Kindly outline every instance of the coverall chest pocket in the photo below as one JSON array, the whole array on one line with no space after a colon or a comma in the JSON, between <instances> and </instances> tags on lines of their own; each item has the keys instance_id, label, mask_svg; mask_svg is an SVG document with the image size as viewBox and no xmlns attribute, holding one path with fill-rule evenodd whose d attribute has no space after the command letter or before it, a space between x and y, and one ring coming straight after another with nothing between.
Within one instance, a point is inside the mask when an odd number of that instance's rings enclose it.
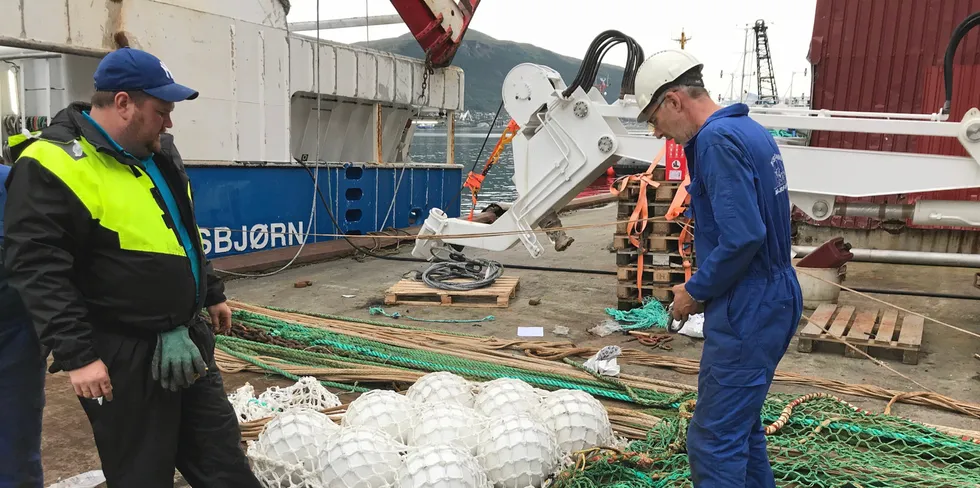
<instances>
[{"instance_id":1,"label":"coverall chest pocket","mask_svg":"<svg viewBox=\"0 0 980 488\"><path fill-rule=\"evenodd\" d=\"M695 228L703 232L709 232L713 231L717 228L713 212L703 179L699 177L693 177L687 189L691 197L691 207Z\"/></svg>"}]
</instances>

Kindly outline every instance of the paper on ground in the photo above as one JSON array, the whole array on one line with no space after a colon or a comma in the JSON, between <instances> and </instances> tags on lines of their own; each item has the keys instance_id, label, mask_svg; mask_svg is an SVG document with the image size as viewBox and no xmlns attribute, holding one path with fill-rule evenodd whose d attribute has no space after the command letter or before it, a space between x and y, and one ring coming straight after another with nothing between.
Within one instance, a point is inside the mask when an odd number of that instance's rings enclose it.
<instances>
[{"instance_id":1,"label":"paper on ground","mask_svg":"<svg viewBox=\"0 0 980 488\"><path fill-rule=\"evenodd\" d=\"M544 327L518 327L518 336L523 337L544 337Z\"/></svg>"}]
</instances>

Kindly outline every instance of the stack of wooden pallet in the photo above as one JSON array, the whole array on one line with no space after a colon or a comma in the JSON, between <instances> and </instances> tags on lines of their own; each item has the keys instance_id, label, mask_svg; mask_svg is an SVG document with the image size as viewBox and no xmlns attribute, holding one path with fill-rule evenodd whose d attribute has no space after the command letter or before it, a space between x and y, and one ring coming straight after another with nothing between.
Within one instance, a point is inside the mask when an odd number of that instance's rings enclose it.
<instances>
[{"instance_id":1,"label":"stack of wooden pallet","mask_svg":"<svg viewBox=\"0 0 980 488\"><path fill-rule=\"evenodd\" d=\"M665 181L664 168L658 167L653 172L652 178L659 186L647 185L645 189L648 218L656 219L647 222L645 231L639 236L639 241L644 250L639 249L630 242L628 221L634 213L640 199L641 184L639 180L630 181L619 196L616 232L613 243L616 255L618 285L617 290L619 310L629 310L640 306L646 297L653 297L666 305L673 300L672 286L685 282L684 256L688 256L694 272L696 266L692 242L689 238L683 256L678 246L683 228L683 218L668 222L663 220L681 183ZM642 272L638 262L642 253ZM641 278L638 285L637 275L641 273ZM634 228L640 229L638 222Z\"/></svg>"}]
</instances>

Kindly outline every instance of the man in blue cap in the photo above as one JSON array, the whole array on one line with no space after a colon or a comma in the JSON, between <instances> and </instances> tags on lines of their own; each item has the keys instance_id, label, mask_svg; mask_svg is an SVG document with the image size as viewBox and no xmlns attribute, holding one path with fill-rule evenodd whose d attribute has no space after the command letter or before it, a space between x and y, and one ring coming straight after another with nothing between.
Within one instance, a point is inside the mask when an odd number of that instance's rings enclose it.
<instances>
[{"instance_id":1,"label":"man in blue cap","mask_svg":"<svg viewBox=\"0 0 980 488\"><path fill-rule=\"evenodd\" d=\"M17 290L39 334L43 357L53 354L51 372L66 371L90 421L109 487L172 487L175 466L194 487L259 487L241 448L237 417L227 398L214 359L214 335L199 312L207 308L216 332L230 327L231 313L223 294L223 287L204 255L193 209L189 181L169 130L175 103L196 98L199 93L175 82L169 69L155 55L124 47L104 57L95 74L95 91L90 104L74 103L59 113L39 135L11 144L11 156L17 160L6 183L8 194L4 224L4 262L11 284Z\"/></svg>"}]
</instances>

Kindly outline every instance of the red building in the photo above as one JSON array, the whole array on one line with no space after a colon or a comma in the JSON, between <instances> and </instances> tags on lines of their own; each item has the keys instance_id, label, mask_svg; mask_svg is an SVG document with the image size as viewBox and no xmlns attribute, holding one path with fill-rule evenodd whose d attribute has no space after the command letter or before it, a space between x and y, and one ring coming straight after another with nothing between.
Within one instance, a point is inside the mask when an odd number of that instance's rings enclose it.
<instances>
[{"instance_id":1,"label":"red building","mask_svg":"<svg viewBox=\"0 0 980 488\"><path fill-rule=\"evenodd\" d=\"M980 0L818 0L808 58L812 74L812 109L929 114L940 110L945 100L942 63L954 28L971 14L980 10ZM813 132L810 146L967 156L957 140L950 138L829 132ZM980 104L980 28L972 30L961 40L954 59L954 88L949 121L959 121L967 110ZM882 203L911 203L918 199L980 200L980 189L965 189L847 200ZM836 217L821 223L806 220L812 224L872 230L878 226L878 221L861 217ZM805 220L805 215L798 211L796 219Z\"/></svg>"}]
</instances>

